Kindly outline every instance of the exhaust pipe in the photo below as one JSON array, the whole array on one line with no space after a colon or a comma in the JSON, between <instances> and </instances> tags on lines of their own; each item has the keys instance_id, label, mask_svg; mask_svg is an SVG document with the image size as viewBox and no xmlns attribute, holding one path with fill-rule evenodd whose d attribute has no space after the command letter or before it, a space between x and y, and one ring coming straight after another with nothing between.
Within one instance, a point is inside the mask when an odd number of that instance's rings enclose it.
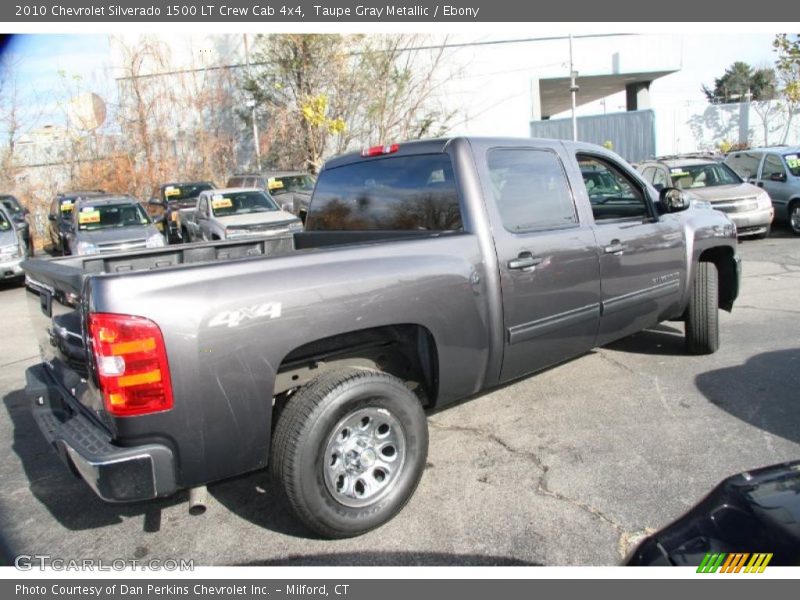
<instances>
[{"instance_id":1,"label":"exhaust pipe","mask_svg":"<svg viewBox=\"0 0 800 600\"><path fill-rule=\"evenodd\" d=\"M189 514L195 516L204 514L207 508L207 486L200 486L189 489Z\"/></svg>"}]
</instances>

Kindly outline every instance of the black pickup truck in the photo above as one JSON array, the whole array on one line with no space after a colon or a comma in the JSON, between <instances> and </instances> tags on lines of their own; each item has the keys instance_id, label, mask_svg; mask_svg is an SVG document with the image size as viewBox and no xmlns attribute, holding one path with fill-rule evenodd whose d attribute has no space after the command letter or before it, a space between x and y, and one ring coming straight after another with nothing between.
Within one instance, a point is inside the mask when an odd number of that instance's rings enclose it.
<instances>
[{"instance_id":1,"label":"black pickup truck","mask_svg":"<svg viewBox=\"0 0 800 600\"><path fill-rule=\"evenodd\" d=\"M26 261L27 291L44 362L27 370L28 390L40 428L68 463L107 501L129 501L165 496L270 465L300 519L323 536L347 537L378 527L399 512L415 490L425 468L428 439L425 409L439 408L571 358L665 320L684 320L689 353L713 353L718 347L718 309L731 310L738 293L740 268L733 222L704 203L691 204L678 189L655 190L615 154L593 145L548 140L453 138L378 147L328 160L320 175L311 202L306 231L275 239L215 242L122 254Z\"/></svg>"}]
</instances>

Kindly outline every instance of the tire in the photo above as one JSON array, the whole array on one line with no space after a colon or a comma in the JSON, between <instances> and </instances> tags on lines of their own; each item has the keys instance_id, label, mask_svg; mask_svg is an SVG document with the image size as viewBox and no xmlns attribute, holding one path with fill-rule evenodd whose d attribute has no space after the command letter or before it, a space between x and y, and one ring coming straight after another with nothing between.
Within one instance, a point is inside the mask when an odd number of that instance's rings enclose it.
<instances>
[{"instance_id":1,"label":"tire","mask_svg":"<svg viewBox=\"0 0 800 600\"><path fill-rule=\"evenodd\" d=\"M800 201L796 201L791 204L789 211L789 223L792 233L796 235L800 235Z\"/></svg>"},{"instance_id":2,"label":"tire","mask_svg":"<svg viewBox=\"0 0 800 600\"><path fill-rule=\"evenodd\" d=\"M718 296L718 272L716 266L709 262L700 262L696 269L685 323L686 347L689 353L697 355L710 354L716 352L719 347Z\"/></svg>"},{"instance_id":3,"label":"tire","mask_svg":"<svg viewBox=\"0 0 800 600\"><path fill-rule=\"evenodd\" d=\"M428 444L428 433L426 417L417 397L396 377L381 372L350 368L326 372L302 388L290 399L278 418L272 441L271 470L300 520L313 531L326 538L343 538L357 536L382 525L398 514L413 494L420 480L426 463Z\"/></svg>"}]
</instances>

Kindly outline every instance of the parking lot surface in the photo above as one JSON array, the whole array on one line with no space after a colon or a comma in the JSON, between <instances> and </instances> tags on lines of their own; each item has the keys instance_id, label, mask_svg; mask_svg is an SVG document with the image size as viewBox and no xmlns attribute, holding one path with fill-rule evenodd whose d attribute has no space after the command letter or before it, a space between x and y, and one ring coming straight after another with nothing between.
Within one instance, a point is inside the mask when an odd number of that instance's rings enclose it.
<instances>
[{"instance_id":1,"label":"parking lot surface","mask_svg":"<svg viewBox=\"0 0 800 600\"><path fill-rule=\"evenodd\" d=\"M0 353L0 393L4 408L0 422L0 530L9 555L44 554L63 559L190 559L197 565L616 565L642 536L666 525L686 511L722 479L737 472L800 457L800 340L799 333L800 240L779 228L765 241L742 241L743 275L741 294L732 314L721 313L721 350L714 355L697 357L684 354L681 323L667 323L516 383L430 416L431 436L427 470L414 497L400 515L383 527L357 539L330 541L318 539L297 522L264 471L209 486L209 509L200 516L189 515L186 493L160 502L116 505L103 503L62 465L35 426L23 393L25 368L38 361L21 288L0 286L3 343Z\"/></svg>"}]
</instances>

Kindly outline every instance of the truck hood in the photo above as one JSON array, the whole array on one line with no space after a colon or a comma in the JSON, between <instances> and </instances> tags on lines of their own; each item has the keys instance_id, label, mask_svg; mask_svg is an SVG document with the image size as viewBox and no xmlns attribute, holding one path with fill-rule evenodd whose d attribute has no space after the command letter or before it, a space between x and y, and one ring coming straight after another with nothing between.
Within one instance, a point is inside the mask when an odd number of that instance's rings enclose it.
<instances>
[{"instance_id":1,"label":"truck hood","mask_svg":"<svg viewBox=\"0 0 800 600\"><path fill-rule=\"evenodd\" d=\"M761 194L761 190L752 184L746 183L706 187L690 188L686 191L691 195L698 198L712 203L729 201L747 198L754 199Z\"/></svg>"},{"instance_id":2,"label":"truck hood","mask_svg":"<svg viewBox=\"0 0 800 600\"><path fill-rule=\"evenodd\" d=\"M222 217L217 217L218 222L225 227L235 227L240 226L244 227L248 226L270 224L285 224L289 222L299 221L297 217L287 212L280 210L281 211L263 212L238 215L233 215Z\"/></svg>"},{"instance_id":3,"label":"truck hood","mask_svg":"<svg viewBox=\"0 0 800 600\"><path fill-rule=\"evenodd\" d=\"M140 241L158 233L157 229L152 225L144 226L133 226L118 228L101 229L93 231L78 231L75 237L76 241L84 241L99 245L122 243Z\"/></svg>"}]
</instances>

